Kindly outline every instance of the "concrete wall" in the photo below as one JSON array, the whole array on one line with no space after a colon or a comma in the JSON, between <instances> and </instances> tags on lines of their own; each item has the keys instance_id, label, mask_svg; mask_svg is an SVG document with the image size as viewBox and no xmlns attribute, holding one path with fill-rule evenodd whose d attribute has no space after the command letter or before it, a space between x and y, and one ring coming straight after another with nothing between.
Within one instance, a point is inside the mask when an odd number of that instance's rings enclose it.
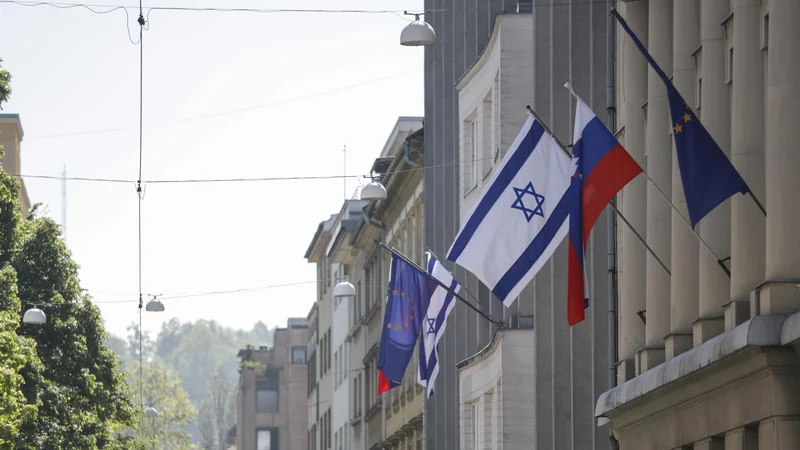
<instances>
[{"instance_id":1,"label":"concrete wall","mask_svg":"<svg viewBox=\"0 0 800 450\"><path fill-rule=\"evenodd\" d=\"M566 319L566 244L562 246L512 307L508 310L467 272L448 263L447 267L479 298L484 311L515 324L518 315L535 315L536 349L530 357L535 358L536 370L530 375L536 384L536 412L529 419L529 425L536 428L536 448L581 449L608 448L608 429L594 427L593 408L595 400L608 386L607 248L606 218L603 214L596 224L587 249L587 267L592 301L584 322L569 329ZM516 3L509 0L426 0L424 9L437 11L425 16L437 32L437 43L425 49L425 242L436 254L443 258L458 231L460 191L458 159L459 131L457 95L454 84L474 61L487 42L498 12L516 12ZM534 78L528 92L518 92L520 96L533 94L532 105L562 141L570 142L575 104L562 84L568 81L605 121L606 55L606 23L609 5L602 3L536 0L533 7L533 34ZM459 447L459 396L456 363L472 355L487 344L494 329L469 309L458 305L449 318L446 332L440 344L441 371L435 388L437 394L426 403L426 444L428 449L451 449ZM520 111L520 119L524 120L525 111Z\"/></svg>"}]
</instances>

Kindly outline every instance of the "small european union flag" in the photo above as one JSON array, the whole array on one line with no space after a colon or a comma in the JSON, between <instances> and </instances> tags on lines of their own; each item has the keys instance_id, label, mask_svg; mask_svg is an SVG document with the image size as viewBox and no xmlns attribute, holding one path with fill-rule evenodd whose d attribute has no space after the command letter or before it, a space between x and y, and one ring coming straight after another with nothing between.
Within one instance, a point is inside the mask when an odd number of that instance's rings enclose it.
<instances>
[{"instance_id":1,"label":"small european union flag","mask_svg":"<svg viewBox=\"0 0 800 450\"><path fill-rule=\"evenodd\" d=\"M673 132L682 182L692 228L718 205L737 193L746 194L750 189L729 159L704 127L680 94L671 83L667 83L668 96L672 121Z\"/></svg>"},{"instance_id":2,"label":"small european union flag","mask_svg":"<svg viewBox=\"0 0 800 450\"><path fill-rule=\"evenodd\" d=\"M612 13L666 86L671 114L673 132L681 177L690 220L692 228L706 215L722 202L737 193L749 193L750 189L729 159L703 126L674 86L621 16L613 9Z\"/></svg>"},{"instance_id":3,"label":"small european union flag","mask_svg":"<svg viewBox=\"0 0 800 450\"><path fill-rule=\"evenodd\" d=\"M392 251L390 277L377 365L379 372L378 394L400 385L404 374L412 356L417 338L421 330L431 297L437 285L428 274L422 271Z\"/></svg>"}]
</instances>

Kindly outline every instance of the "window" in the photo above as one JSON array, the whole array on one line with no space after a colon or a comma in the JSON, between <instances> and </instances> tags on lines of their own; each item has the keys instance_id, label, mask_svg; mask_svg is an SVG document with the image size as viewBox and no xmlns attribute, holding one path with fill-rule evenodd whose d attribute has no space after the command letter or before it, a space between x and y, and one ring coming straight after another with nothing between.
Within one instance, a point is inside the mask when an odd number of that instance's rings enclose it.
<instances>
[{"instance_id":1,"label":"window","mask_svg":"<svg viewBox=\"0 0 800 450\"><path fill-rule=\"evenodd\" d=\"M256 378L256 411L259 413L277 413L279 410L279 371L274 369L266 371L265 376Z\"/></svg>"},{"instance_id":2,"label":"window","mask_svg":"<svg viewBox=\"0 0 800 450\"><path fill-rule=\"evenodd\" d=\"M471 432L472 442L472 450L479 450L479 424L478 407L478 403L476 402L471 405L471 424L472 428Z\"/></svg>"},{"instance_id":3,"label":"window","mask_svg":"<svg viewBox=\"0 0 800 450\"><path fill-rule=\"evenodd\" d=\"M256 432L256 450L278 450L278 430L274 429L258 429Z\"/></svg>"},{"instance_id":4,"label":"window","mask_svg":"<svg viewBox=\"0 0 800 450\"><path fill-rule=\"evenodd\" d=\"M467 120L464 124L463 148L461 162L462 167L463 189L464 196L476 187L478 179L478 170L479 164L478 160L480 153L478 129L479 131L479 122L477 116L473 113L473 118Z\"/></svg>"},{"instance_id":5,"label":"window","mask_svg":"<svg viewBox=\"0 0 800 450\"><path fill-rule=\"evenodd\" d=\"M373 404L373 392L369 387L373 385L372 381L373 377L372 372L371 362L368 362L365 367L365 376L364 391L365 407L368 411Z\"/></svg>"},{"instance_id":6,"label":"window","mask_svg":"<svg viewBox=\"0 0 800 450\"><path fill-rule=\"evenodd\" d=\"M331 419L331 413L329 409L326 415L326 447L324 447L328 449L331 448L332 440Z\"/></svg>"},{"instance_id":7,"label":"window","mask_svg":"<svg viewBox=\"0 0 800 450\"><path fill-rule=\"evenodd\" d=\"M481 160L476 162L476 173L478 168L481 169L479 173L482 179L485 179L490 172L492 167L492 162L489 158L491 157L493 145L493 91L490 91L484 99L482 103L481 120L481 135L479 151L477 157Z\"/></svg>"},{"instance_id":8,"label":"window","mask_svg":"<svg viewBox=\"0 0 800 450\"><path fill-rule=\"evenodd\" d=\"M733 68L734 54L734 50L735 49L731 48L728 51L728 60L726 76L726 81L728 84L732 84L733 78Z\"/></svg>"},{"instance_id":9,"label":"window","mask_svg":"<svg viewBox=\"0 0 800 450\"><path fill-rule=\"evenodd\" d=\"M262 389L258 389L256 395L257 393L257 412L262 413L274 413L278 412L278 394L277 390Z\"/></svg>"},{"instance_id":10,"label":"window","mask_svg":"<svg viewBox=\"0 0 800 450\"><path fill-rule=\"evenodd\" d=\"M695 92L695 96L693 104L693 107L695 114L699 114L702 106L702 89L703 67L703 49L701 45L692 55L695 63L695 78L694 82Z\"/></svg>"},{"instance_id":11,"label":"window","mask_svg":"<svg viewBox=\"0 0 800 450\"><path fill-rule=\"evenodd\" d=\"M331 335L331 330L329 329L326 333L326 340L327 362L327 366L326 370L330 370L331 366L331 350L332 346L331 339L330 333Z\"/></svg>"},{"instance_id":12,"label":"window","mask_svg":"<svg viewBox=\"0 0 800 450\"><path fill-rule=\"evenodd\" d=\"M307 364L307 351L306 347L301 347L292 347L292 364Z\"/></svg>"},{"instance_id":13,"label":"window","mask_svg":"<svg viewBox=\"0 0 800 450\"><path fill-rule=\"evenodd\" d=\"M339 355L339 351L338 350L334 352L334 388L338 387L339 385L340 373L341 371L339 363L340 363Z\"/></svg>"}]
</instances>

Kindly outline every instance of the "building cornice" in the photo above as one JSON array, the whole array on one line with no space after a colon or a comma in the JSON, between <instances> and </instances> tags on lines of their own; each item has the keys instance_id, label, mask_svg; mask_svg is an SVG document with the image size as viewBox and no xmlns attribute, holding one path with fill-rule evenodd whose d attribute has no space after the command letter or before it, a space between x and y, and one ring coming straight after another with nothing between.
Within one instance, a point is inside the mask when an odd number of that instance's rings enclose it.
<instances>
[{"instance_id":1,"label":"building cornice","mask_svg":"<svg viewBox=\"0 0 800 450\"><path fill-rule=\"evenodd\" d=\"M750 347L771 347L794 344L800 341L800 312L792 315L759 315L712 339L600 395L596 404L595 417L608 417L617 409L681 379L708 367Z\"/></svg>"}]
</instances>

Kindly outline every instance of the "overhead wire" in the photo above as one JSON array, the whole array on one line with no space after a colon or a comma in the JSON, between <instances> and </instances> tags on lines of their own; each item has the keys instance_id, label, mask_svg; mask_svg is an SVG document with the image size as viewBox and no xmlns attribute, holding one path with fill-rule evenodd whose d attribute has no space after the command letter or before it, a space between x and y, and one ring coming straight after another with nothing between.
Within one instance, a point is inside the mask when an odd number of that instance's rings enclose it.
<instances>
[{"instance_id":1,"label":"overhead wire","mask_svg":"<svg viewBox=\"0 0 800 450\"><path fill-rule=\"evenodd\" d=\"M256 8L204 7L167 6L147 6L146 10L194 12L252 13L287 13L334 14L393 14L406 13L406 10L386 9L331 9L309 8ZM100 4L53 2L36 2L16 0L0 0L0 4L4 3L30 7L48 6L62 9L73 8L83 8L98 14L106 14L111 11L97 11L96 8L105 8L110 10L119 8L136 10L136 6L113 4ZM573 0L568 1L532 4L533 8L570 6L599 4L607 4L607 0ZM419 13L420 15L432 13L476 11L483 8L473 7L465 8L439 8L427 9ZM140 4L139 8L141 13L142 6Z\"/></svg>"},{"instance_id":2,"label":"overhead wire","mask_svg":"<svg viewBox=\"0 0 800 450\"><path fill-rule=\"evenodd\" d=\"M143 296L150 297L157 297L163 300L171 300L235 294L246 292L254 292L272 289L319 283L326 283L337 279L326 279L277 284L257 287L210 291L180 294L165 295L157 294L143 294ZM138 302L138 299L131 298L123 300L108 300L102 301L91 300L91 304L126 304ZM40 301L33 302L28 300L20 300L23 302L30 305L45 307L56 307L73 305L71 303L44 303ZM361 286L364 288L383 288L386 284L373 284ZM57 290L43 288L41 289L26 289L23 291L45 291L57 293ZM122 296L126 293L118 293Z\"/></svg>"},{"instance_id":3,"label":"overhead wire","mask_svg":"<svg viewBox=\"0 0 800 450\"><path fill-rule=\"evenodd\" d=\"M8 174L12 176L24 179L40 179L66 181L95 182L102 183L131 183L136 184L140 181L143 186L150 184L186 184L209 183L254 182L321 180L331 180L347 178L372 179L381 176L399 174L453 166L466 163L496 159L498 155L484 158L479 158L435 165L396 170L370 175L363 174L345 175L295 176L259 177L209 178L205 179L200 178L136 180L129 179L94 177L69 177L45 175L23 174Z\"/></svg>"},{"instance_id":4,"label":"overhead wire","mask_svg":"<svg viewBox=\"0 0 800 450\"><path fill-rule=\"evenodd\" d=\"M139 149L139 154L138 177L136 185L136 191L138 199L138 287L139 336L140 388L140 406L144 409L143 389L144 389L143 366L143 326L142 321L143 305L143 272L142 267L143 263L142 250L142 205L144 194L142 183L143 163L143 61L144 57L143 52L143 35L145 23L142 6L142 0L139 0L139 16L137 21L140 26L139 41L138 40L139 52L139 133L138 139Z\"/></svg>"}]
</instances>

